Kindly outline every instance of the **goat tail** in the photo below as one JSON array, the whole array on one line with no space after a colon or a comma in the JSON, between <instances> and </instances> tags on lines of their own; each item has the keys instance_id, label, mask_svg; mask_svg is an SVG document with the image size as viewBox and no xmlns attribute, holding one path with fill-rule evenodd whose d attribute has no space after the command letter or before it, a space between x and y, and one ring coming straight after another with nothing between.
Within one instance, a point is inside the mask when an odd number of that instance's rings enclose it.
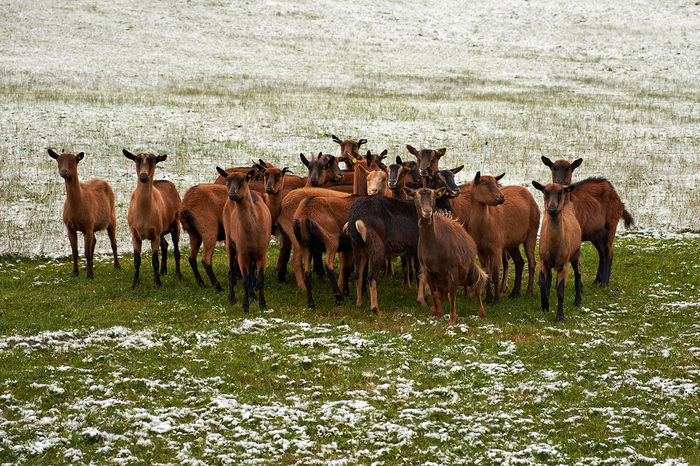
<instances>
[{"instance_id":1,"label":"goat tail","mask_svg":"<svg viewBox=\"0 0 700 466\"><path fill-rule=\"evenodd\" d=\"M194 217L191 212L187 209L182 209L184 210L178 212L180 221L185 231L190 232L199 233L197 230ZM176 220L178 217L176 215Z\"/></svg>"},{"instance_id":2,"label":"goat tail","mask_svg":"<svg viewBox=\"0 0 700 466\"><path fill-rule=\"evenodd\" d=\"M626 229L627 229L631 228L634 224L634 220L630 213L625 209L622 214L622 218L624 219L624 224Z\"/></svg>"},{"instance_id":3,"label":"goat tail","mask_svg":"<svg viewBox=\"0 0 700 466\"><path fill-rule=\"evenodd\" d=\"M479 294L486 286L488 282L488 276L486 272L480 267L473 263L470 268L468 276L469 285L471 289L474 294Z\"/></svg>"},{"instance_id":4,"label":"goat tail","mask_svg":"<svg viewBox=\"0 0 700 466\"><path fill-rule=\"evenodd\" d=\"M303 227L301 222L297 219L293 219L293 228L294 234L298 242L302 245L308 247L309 242L308 233L307 229Z\"/></svg>"}]
</instances>

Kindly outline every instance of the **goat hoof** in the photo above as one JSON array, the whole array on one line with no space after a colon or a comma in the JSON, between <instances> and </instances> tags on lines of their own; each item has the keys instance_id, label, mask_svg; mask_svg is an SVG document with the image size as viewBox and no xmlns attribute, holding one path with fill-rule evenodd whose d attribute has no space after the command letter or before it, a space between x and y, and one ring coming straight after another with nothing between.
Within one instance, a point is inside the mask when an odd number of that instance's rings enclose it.
<instances>
[{"instance_id":1,"label":"goat hoof","mask_svg":"<svg viewBox=\"0 0 700 466\"><path fill-rule=\"evenodd\" d=\"M117 270L121 270L121 267L119 263L117 263L114 265L114 269Z\"/></svg>"},{"instance_id":2,"label":"goat hoof","mask_svg":"<svg viewBox=\"0 0 700 466\"><path fill-rule=\"evenodd\" d=\"M93 279L94 277L93 273L92 272L88 272L90 273L87 273L86 278L89 279Z\"/></svg>"},{"instance_id":3,"label":"goat hoof","mask_svg":"<svg viewBox=\"0 0 700 466\"><path fill-rule=\"evenodd\" d=\"M371 308L370 311L375 314L378 315L380 314L380 312L378 308L374 307L375 308Z\"/></svg>"},{"instance_id":4,"label":"goat hoof","mask_svg":"<svg viewBox=\"0 0 700 466\"><path fill-rule=\"evenodd\" d=\"M71 275L73 277L77 277L79 274L79 272L77 271L73 271Z\"/></svg>"},{"instance_id":5,"label":"goat hoof","mask_svg":"<svg viewBox=\"0 0 700 466\"><path fill-rule=\"evenodd\" d=\"M561 315L558 314L556 317L556 322L564 321L565 319L563 314Z\"/></svg>"},{"instance_id":6,"label":"goat hoof","mask_svg":"<svg viewBox=\"0 0 700 466\"><path fill-rule=\"evenodd\" d=\"M309 301L308 303L307 301L307 307L312 308L313 308L315 307L315 303L313 301Z\"/></svg>"},{"instance_id":7,"label":"goat hoof","mask_svg":"<svg viewBox=\"0 0 700 466\"><path fill-rule=\"evenodd\" d=\"M342 307L344 304L344 299L341 294L341 296L337 296L335 301L335 305L339 307Z\"/></svg>"},{"instance_id":8,"label":"goat hoof","mask_svg":"<svg viewBox=\"0 0 700 466\"><path fill-rule=\"evenodd\" d=\"M222 287L218 283L213 286L216 292L220 292L223 291Z\"/></svg>"}]
</instances>

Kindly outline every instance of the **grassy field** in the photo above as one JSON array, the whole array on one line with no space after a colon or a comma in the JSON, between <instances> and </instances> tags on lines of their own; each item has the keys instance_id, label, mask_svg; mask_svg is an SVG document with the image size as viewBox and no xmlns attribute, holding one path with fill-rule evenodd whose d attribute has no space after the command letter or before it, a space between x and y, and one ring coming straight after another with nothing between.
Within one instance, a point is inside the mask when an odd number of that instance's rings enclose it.
<instances>
[{"instance_id":1,"label":"grassy field","mask_svg":"<svg viewBox=\"0 0 700 466\"><path fill-rule=\"evenodd\" d=\"M112 269L108 257L98 261L95 279L71 278L69 259L31 259L15 256L0 256L0 462L71 462L292 463L419 463L678 464L700 462L700 386L700 275L696 256L700 243L698 234L666 235L626 235L618 239L610 289L592 286L595 251L588 245L583 249L584 306L573 307L573 282L566 285L566 322L554 324L554 314L540 312L538 294L487 307L487 319L478 319L474 301L458 298L459 323L453 326L432 317L415 302L415 292L402 293L399 278L380 280L381 319L355 306L352 298L342 308L334 307L329 287L316 278L317 309L305 309L305 294L294 286L277 284L271 267L266 274L268 311L252 305L250 315L227 303L225 294L197 286L187 265L180 283L172 276L173 262L160 290L153 288L149 261L145 256L141 288L131 292L132 258L124 255L120 272ZM215 254L215 273L225 280L225 253L220 247Z\"/></svg>"}]
</instances>

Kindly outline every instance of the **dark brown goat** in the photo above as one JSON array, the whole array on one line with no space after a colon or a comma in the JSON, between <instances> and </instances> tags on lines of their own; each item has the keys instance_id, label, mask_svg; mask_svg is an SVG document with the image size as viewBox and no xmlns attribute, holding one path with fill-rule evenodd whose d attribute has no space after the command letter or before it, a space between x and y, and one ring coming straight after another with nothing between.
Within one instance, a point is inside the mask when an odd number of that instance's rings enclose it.
<instances>
[{"instance_id":1,"label":"dark brown goat","mask_svg":"<svg viewBox=\"0 0 700 466\"><path fill-rule=\"evenodd\" d=\"M450 323L457 323L456 294L459 286L469 286L476 297L478 304L478 314L482 317L486 316L481 297L481 292L488 282L488 275L475 263L476 255L476 245L473 239L457 221L436 212L436 199L446 192L445 187L435 191L426 187L415 191L406 188L413 195L418 217L419 238L417 251L423 275L432 293L434 303L430 313L437 316L443 316L442 304L448 296L450 303Z\"/></svg>"},{"instance_id":2,"label":"dark brown goat","mask_svg":"<svg viewBox=\"0 0 700 466\"><path fill-rule=\"evenodd\" d=\"M421 177L427 177L432 172L437 172L439 160L446 152L446 148L436 149L438 150L428 149L422 149L420 152L410 145L405 146L409 152L417 158L419 172ZM424 187L427 186L427 181L424 180Z\"/></svg>"},{"instance_id":3,"label":"dark brown goat","mask_svg":"<svg viewBox=\"0 0 700 466\"><path fill-rule=\"evenodd\" d=\"M533 289L535 262L534 252L540 216L538 207L532 195L526 188L515 186L510 187L507 198L499 188L498 182L505 174L496 177L482 176L478 171L471 185L471 206L469 223L467 230L476 242L479 259L488 272L491 282L497 284L504 252L523 244L528 261L528 270L529 276L527 293L531 294ZM524 262L518 251L517 257L513 256L516 271L514 285L510 297L517 297L520 293ZM491 285L487 291L487 301L501 302L501 287L495 286L495 293L491 294Z\"/></svg>"},{"instance_id":4,"label":"dark brown goat","mask_svg":"<svg viewBox=\"0 0 700 466\"><path fill-rule=\"evenodd\" d=\"M137 188L133 191L130 201L127 220L132 234L132 242L134 250L134 266L135 270L132 284L132 288L136 288L139 284L139 278L142 244L143 240L151 240L152 264L154 271L154 283L157 288L161 286L160 275L167 273L167 252L168 244L164 236L170 232L172 238L177 277L181 279L180 267L179 236L179 224L177 215L181 200L176 188L172 182L163 180L153 181L156 164L167 159L165 154L157 156L153 154L143 153L135 155L124 149L123 153L127 159L134 161L138 178ZM160 273L158 267L158 252L162 247L162 257Z\"/></svg>"},{"instance_id":5,"label":"dark brown goat","mask_svg":"<svg viewBox=\"0 0 700 466\"><path fill-rule=\"evenodd\" d=\"M356 306L361 307L363 303L362 296L362 288L365 266L369 265L368 279L370 287L370 310L380 315L377 294L377 278L384 265L386 256L416 256L418 240L418 219L413 200L404 200L380 196L358 197L352 205L348 214L348 229L351 240L357 278L356 283ZM418 301L425 305L423 286L418 285Z\"/></svg>"},{"instance_id":6,"label":"dark brown goat","mask_svg":"<svg viewBox=\"0 0 700 466\"><path fill-rule=\"evenodd\" d=\"M634 223L634 219L626 209L612 184L604 178L588 178L575 184L577 189L570 194L576 215L582 231L582 240L591 242L597 250L599 257L598 267L594 283L604 287L609 285L613 258L613 245L619 220L623 217L626 228L630 228ZM552 172L553 183L571 185L573 171L582 163L582 159L578 159L571 163L565 160L558 160L554 162L543 156L542 161Z\"/></svg>"},{"instance_id":7,"label":"dark brown goat","mask_svg":"<svg viewBox=\"0 0 700 466\"><path fill-rule=\"evenodd\" d=\"M234 290L236 279L236 262L240 270L244 287L242 306L245 313L249 312L249 297L255 298L254 290L258 289L258 302L261 310L267 308L264 293L264 273L267 262L267 252L269 245L271 233L271 218L269 210L259 195L248 188L248 182L256 176L256 170L252 169L245 175L238 173L228 174L218 166L216 171L222 176L227 175L227 185L228 197L223 212L223 221L225 233L225 243L229 262L228 266L229 288L229 302L234 305L236 301Z\"/></svg>"},{"instance_id":8,"label":"dark brown goat","mask_svg":"<svg viewBox=\"0 0 700 466\"><path fill-rule=\"evenodd\" d=\"M344 176L338 164L338 159L334 156L320 152L316 157L309 161L301 152L300 157L302 162L307 168L309 173L306 182L305 187L321 187L328 182L335 181L337 182L342 180Z\"/></svg>"},{"instance_id":9,"label":"dark brown goat","mask_svg":"<svg viewBox=\"0 0 700 466\"><path fill-rule=\"evenodd\" d=\"M406 199L406 195L402 187L419 188L422 184L422 179L419 174L417 162L413 161L403 162L400 156L397 156L394 164L391 164L388 168L389 177L388 180L388 186L394 193L393 197L404 199Z\"/></svg>"},{"instance_id":10,"label":"dark brown goat","mask_svg":"<svg viewBox=\"0 0 700 466\"><path fill-rule=\"evenodd\" d=\"M533 180L532 185L544 194L545 215L543 219L540 236L539 251L540 259L538 281L541 293L541 306L544 311L549 311L549 296L552 278L552 269L557 270L557 281L556 290L558 300L556 322L564 319L563 309L564 291L568 273L568 266L570 262L575 274L575 303L578 307L581 303L582 282L579 268L580 262L581 230L572 205L567 194L578 189L576 185L564 186L560 184L551 184L544 186Z\"/></svg>"},{"instance_id":11,"label":"dark brown goat","mask_svg":"<svg viewBox=\"0 0 700 466\"><path fill-rule=\"evenodd\" d=\"M65 181L66 195L62 218L65 225L72 252L73 264L72 276L78 276L78 257L77 232L82 232L84 236L87 278L93 278L93 266L94 250L96 242L95 232L106 229L109 237L114 258L114 266L116 270L120 268L117 251L116 232L115 198L111 187L107 182L100 179L92 179L83 184L79 180L77 168L79 161L83 159L84 153L64 153L58 154L49 148L48 155L57 161L59 174Z\"/></svg>"}]
</instances>

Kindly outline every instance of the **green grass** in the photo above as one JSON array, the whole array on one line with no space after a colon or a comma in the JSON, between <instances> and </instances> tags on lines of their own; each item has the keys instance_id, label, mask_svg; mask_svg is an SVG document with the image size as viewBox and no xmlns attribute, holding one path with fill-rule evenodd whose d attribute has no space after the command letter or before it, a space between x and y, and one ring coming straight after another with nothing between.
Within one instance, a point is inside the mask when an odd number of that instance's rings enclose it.
<instances>
[{"instance_id":1,"label":"green grass","mask_svg":"<svg viewBox=\"0 0 700 466\"><path fill-rule=\"evenodd\" d=\"M477 318L475 301L458 298L458 325L430 317L415 301L415 291L402 292L399 277L379 281L381 318L355 307L352 296L343 307L335 307L327 282L314 277L316 309L306 309L306 294L291 284L277 284L271 265L266 274L267 311L260 311L254 302L248 315L226 302L226 294L196 286L187 261L183 261L183 281L176 281L172 258L161 289L153 289L150 260L144 255L140 289L131 291L132 257L122 257L123 270L113 270L107 257L98 261L94 280L70 277L70 260L32 259L15 256L0 256L0 462L104 462L130 459L145 462L202 460L208 463L259 461L281 463L340 460L355 462L489 462L593 463L602 461L644 463L674 458L698 464L699 420L698 385L700 340L698 292L700 284L696 254L700 240L695 234L662 238L633 234L617 239L611 287L604 290L591 284L596 265L593 248L584 246L582 308L573 307L573 282L566 286L565 322L554 324L554 313L541 313L538 293L487 307L487 319ZM226 286L225 251L216 250L214 271ZM270 264L274 264L278 252L272 247Z\"/></svg>"}]
</instances>

